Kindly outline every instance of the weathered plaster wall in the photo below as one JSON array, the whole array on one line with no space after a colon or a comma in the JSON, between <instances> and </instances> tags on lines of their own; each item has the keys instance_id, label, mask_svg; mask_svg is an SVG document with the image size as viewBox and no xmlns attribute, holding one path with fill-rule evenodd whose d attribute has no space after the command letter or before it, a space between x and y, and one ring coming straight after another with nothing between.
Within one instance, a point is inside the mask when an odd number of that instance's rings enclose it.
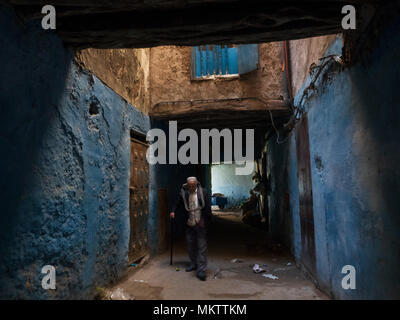
<instances>
[{"instance_id":1,"label":"weathered plaster wall","mask_svg":"<svg viewBox=\"0 0 400 320\"><path fill-rule=\"evenodd\" d=\"M248 175L236 175L235 168L236 170L237 165L233 164L217 164L211 166L211 175L212 193L223 193L228 199L227 208L238 207L242 202L247 200L250 196L249 192L254 186L252 178L252 174Z\"/></svg>"},{"instance_id":2,"label":"weathered plaster wall","mask_svg":"<svg viewBox=\"0 0 400 320\"><path fill-rule=\"evenodd\" d=\"M396 60L400 53L400 39L396 36L400 29L400 20L388 27L380 36L378 45L367 58L350 69L341 70L333 65L317 84L318 91L307 101L305 106L308 111L315 233L317 278L320 286L334 297L342 299L371 299L400 298L400 274L398 270L400 263L399 207L400 175L399 166L400 160L399 141L400 113L399 109L400 97L397 86L400 79L400 67ZM282 152L287 153L288 165L286 169L288 184L286 188L290 195L290 211L293 229L293 241L292 245L295 256L299 261L301 254L301 237L299 213L299 194L295 138L293 133L287 144L270 148L273 153L271 157L280 161ZM356 272L356 290L344 290L340 285L344 276L341 272L343 265L354 265ZM323 55L341 52L342 42L340 36ZM296 101L300 99L301 89L296 96ZM276 143L271 139L268 144Z\"/></svg>"},{"instance_id":3,"label":"weathered plaster wall","mask_svg":"<svg viewBox=\"0 0 400 320\"><path fill-rule=\"evenodd\" d=\"M281 58L281 42L275 42L259 45L259 68L255 71L238 79L221 79L196 81L191 81L191 47L164 46L151 48L151 54L150 69L154 71L151 74L151 89L152 91L151 102L152 107L159 102L172 101L183 101L199 99L216 99L231 98L258 97L266 99L282 99L283 93L282 85Z\"/></svg>"},{"instance_id":4,"label":"weathered plaster wall","mask_svg":"<svg viewBox=\"0 0 400 320\"><path fill-rule=\"evenodd\" d=\"M87 49L76 52L76 60L85 68L89 70L107 85L137 109L142 112L148 114L150 103L150 94L149 90L150 84L149 70L150 56L150 48L145 49Z\"/></svg>"},{"instance_id":5,"label":"weathered plaster wall","mask_svg":"<svg viewBox=\"0 0 400 320\"><path fill-rule=\"evenodd\" d=\"M73 53L65 49L57 36L51 32L44 32L39 25L21 26L13 12L6 7L0 6L0 59L1 63L0 88L0 106L2 114L0 129L0 147L3 155L0 160L1 176L0 189L2 204L0 219L0 298L33 298L37 299L66 298L84 298L90 296L94 285L103 285L117 278L126 267L129 235L128 189L129 183L130 139L129 132L131 128L145 133L150 126L148 117L138 111L89 72L79 69L73 60ZM41 268L45 265L56 266L57 290L44 290L41 286Z\"/></svg>"},{"instance_id":6,"label":"weathered plaster wall","mask_svg":"<svg viewBox=\"0 0 400 320\"><path fill-rule=\"evenodd\" d=\"M295 96L299 91L309 75L309 68L312 63L318 64L320 58L322 58L327 50L337 37L336 35L330 35L328 36L322 36L290 41L289 43L291 72L293 95Z\"/></svg>"}]
</instances>

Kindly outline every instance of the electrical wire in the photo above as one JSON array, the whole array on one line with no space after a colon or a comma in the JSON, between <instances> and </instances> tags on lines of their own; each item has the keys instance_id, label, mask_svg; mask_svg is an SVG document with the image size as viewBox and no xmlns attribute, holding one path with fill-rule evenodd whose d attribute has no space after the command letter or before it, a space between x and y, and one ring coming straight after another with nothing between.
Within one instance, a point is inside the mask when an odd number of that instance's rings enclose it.
<instances>
[{"instance_id":1,"label":"electrical wire","mask_svg":"<svg viewBox=\"0 0 400 320\"><path fill-rule=\"evenodd\" d=\"M284 140L280 141L279 142L280 134L279 136L279 131L276 127L274 122L271 110L268 110L269 112L270 117L272 125L277 135L276 143L278 144L282 144L288 140L289 136L289 134Z\"/></svg>"},{"instance_id":2,"label":"electrical wire","mask_svg":"<svg viewBox=\"0 0 400 320\"><path fill-rule=\"evenodd\" d=\"M293 104L290 109L291 109L292 115L289 120L289 121L284 124L283 127L288 129L287 133L288 133L287 137L284 140L280 141L280 136L279 131L275 125L272 114L271 110L269 110L270 119L277 136L276 143L281 144L287 141L290 136L290 132L292 131L296 124L301 118L305 110L303 107L303 102L306 97L308 97L310 92L316 88L315 84L322 72L322 71L332 60L344 66L344 60L338 55L329 55L318 59L323 62L319 65L311 64L309 69L310 75L315 74L309 85L304 89L301 97L299 102L297 106Z\"/></svg>"}]
</instances>

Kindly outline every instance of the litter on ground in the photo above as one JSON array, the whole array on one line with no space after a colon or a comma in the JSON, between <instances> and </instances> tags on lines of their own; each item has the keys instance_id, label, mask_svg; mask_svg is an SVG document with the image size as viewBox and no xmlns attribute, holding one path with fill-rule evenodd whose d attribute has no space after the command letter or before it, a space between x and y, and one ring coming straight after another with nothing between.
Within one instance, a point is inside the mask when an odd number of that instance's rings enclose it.
<instances>
[{"instance_id":1,"label":"litter on ground","mask_svg":"<svg viewBox=\"0 0 400 320\"><path fill-rule=\"evenodd\" d=\"M263 274L262 276L266 278L268 278L273 280L280 279L278 277L272 274Z\"/></svg>"},{"instance_id":2,"label":"litter on ground","mask_svg":"<svg viewBox=\"0 0 400 320\"><path fill-rule=\"evenodd\" d=\"M253 271L256 273L260 273L265 272L265 269L262 268L258 265L260 264L255 264L253 267Z\"/></svg>"},{"instance_id":3,"label":"litter on ground","mask_svg":"<svg viewBox=\"0 0 400 320\"><path fill-rule=\"evenodd\" d=\"M220 276L220 268L219 268L215 271L214 276L213 278L216 279L220 278L221 274Z\"/></svg>"},{"instance_id":4,"label":"litter on ground","mask_svg":"<svg viewBox=\"0 0 400 320\"><path fill-rule=\"evenodd\" d=\"M113 300L129 300L129 299L125 294L123 290L124 289L118 288L112 293L111 292L110 299Z\"/></svg>"}]
</instances>

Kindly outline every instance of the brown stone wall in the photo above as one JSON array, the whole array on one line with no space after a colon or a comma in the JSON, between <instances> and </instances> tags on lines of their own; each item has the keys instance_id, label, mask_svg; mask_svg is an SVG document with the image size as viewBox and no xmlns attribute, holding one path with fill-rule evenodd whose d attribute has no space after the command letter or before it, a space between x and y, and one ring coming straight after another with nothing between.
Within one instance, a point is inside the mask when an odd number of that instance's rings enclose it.
<instances>
[{"instance_id":1,"label":"brown stone wall","mask_svg":"<svg viewBox=\"0 0 400 320\"><path fill-rule=\"evenodd\" d=\"M323 57L325 52L328 48L336 39L337 35L330 35L328 36L324 36L308 38L297 40L293 40L289 42L290 49L291 65L291 70L293 93L294 97L296 95L306 79L309 74L309 66L314 62L318 65L319 59Z\"/></svg>"},{"instance_id":2,"label":"brown stone wall","mask_svg":"<svg viewBox=\"0 0 400 320\"><path fill-rule=\"evenodd\" d=\"M76 52L76 58L77 62L90 71L133 106L148 115L150 103L150 94L149 89L150 85L149 66L150 49L87 49Z\"/></svg>"},{"instance_id":3,"label":"brown stone wall","mask_svg":"<svg viewBox=\"0 0 400 320\"><path fill-rule=\"evenodd\" d=\"M82 66L90 71L118 94L141 111L148 114L154 105L160 102L173 101L182 101L204 99L217 99L254 97L269 100L282 100L283 96L281 52L281 42L259 44L259 64L258 69L248 74L233 78L218 78L211 80L191 80L191 47L164 46L145 49L89 49L78 51L75 58Z\"/></svg>"},{"instance_id":4,"label":"brown stone wall","mask_svg":"<svg viewBox=\"0 0 400 320\"><path fill-rule=\"evenodd\" d=\"M152 107L160 102L173 101L183 101L201 99L216 99L235 98L256 97L266 99L282 99L283 95L282 81L281 46L281 42L275 42L259 45L259 68L255 71L243 76L234 79L218 78L211 80L191 80L191 47L164 46L152 48L150 65L151 75L151 103Z\"/></svg>"}]
</instances>

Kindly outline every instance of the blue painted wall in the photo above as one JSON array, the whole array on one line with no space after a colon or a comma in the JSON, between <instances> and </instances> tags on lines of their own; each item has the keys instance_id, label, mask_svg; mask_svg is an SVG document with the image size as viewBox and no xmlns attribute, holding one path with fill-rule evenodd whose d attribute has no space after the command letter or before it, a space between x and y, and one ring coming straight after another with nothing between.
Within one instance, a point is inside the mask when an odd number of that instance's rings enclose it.
<instances>
[{"instance_id":1,"label":"blue painted wall","mask_svg":"<svg viewBox=\"0 0 400 320\"><path fill-rule=\"evenodd\" d=\"M315 231L317 278L320 286L335 298L344 299L400 298L400 217L399 212L400 172L399 168L400 158L400 92L398 88L400 81L400 66L397 61L400 54L400 20L390 26L381 34L377 47L365 60L343 71L331 66L328 72L329 77L322 77L317 84L317 94L312 95L305 106L308 111ZM276 146L273 138L268 142L271 162L282 162L282 152L287 165L279 167L283 176L287 175L287 185L283 187L290 193L290 212L273 211L273 215L281 214L291 221L292 234L291 247L296 258L300 261L301 251L301 240L299 210L299 197L295 138L293 134L285 145ZM341 286L342 277L341 268L348 263L356 268L356 290L344 290ZM342 39L338 38L326 54L336 52L341 53ZM283 195L280 191L273 195L274 203L280 202ZM275 189L283 188L275 180ZM300 99L301 89L295 100ZM291 236L283 235L285 239Z\"/></svg>"},{"instance_id":2,"label":"blue painted wall","mask_svg":"<svg viewBox=\"0 0 400 320\"><path fill-rule=\"evenodd\" d=\"M238 165L232 164L212 164L211 167L211 177L212 193L223 193L228 199L227 208L238 207L242 202L247 200L250 196L249 192L254 186L252 178L253 175L236 175L235 170Z\"/></svg>"},{"instance_id":3,"label":"blue painted wall","mask_svg":"<svg viewBox=\"0 0 400 320\"><path fill-rule=\"evenodd\" d=\"M129 233L128 190L129 184L130 128L146 133L150 126L148 117L139 112L90 73L80 70L73 60L72 52L64 48L58 37L51 32L43 31L38 24L22 26L10 9L0 6L0 106L2 115L0 121L0 146L2 153L0 160L1 179L0 186L2 205L0 216L0 298L31 298L40 299L89 297L94 286L106 284L116 279L126 268ZM47 264L55 266L57 273L57 290L44 290L41 286L41 268ZM90 105L95 114L89 114Z\"/></svg>"}]
</instances>

